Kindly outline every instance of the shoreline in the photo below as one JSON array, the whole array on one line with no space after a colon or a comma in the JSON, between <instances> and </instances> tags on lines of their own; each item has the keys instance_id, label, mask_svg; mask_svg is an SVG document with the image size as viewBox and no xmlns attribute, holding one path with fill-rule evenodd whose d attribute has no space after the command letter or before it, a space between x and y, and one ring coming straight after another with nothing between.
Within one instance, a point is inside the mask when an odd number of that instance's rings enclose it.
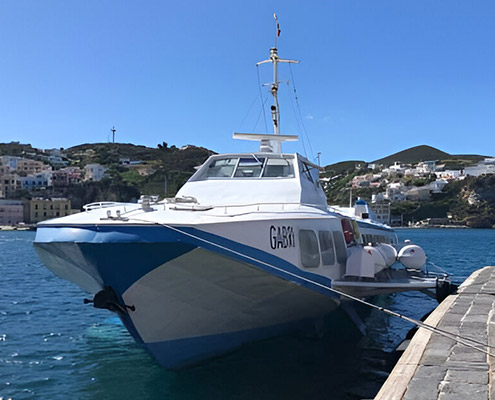
<instances>
[{"instance_id":1,"label":"shoreline","mask_svg":"<svg viewBox=\"0 0 495 400\"><path fill-rule=\"evenodd\" d=\"M32 231L36 230L36 225L0 225L0 231Z\"/></svg>"}]
</instances>

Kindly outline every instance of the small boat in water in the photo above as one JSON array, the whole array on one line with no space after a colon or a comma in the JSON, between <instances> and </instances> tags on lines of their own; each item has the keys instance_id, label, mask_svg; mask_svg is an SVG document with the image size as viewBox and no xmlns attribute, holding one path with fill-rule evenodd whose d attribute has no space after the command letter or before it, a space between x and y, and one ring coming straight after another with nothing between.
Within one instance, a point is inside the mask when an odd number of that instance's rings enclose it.
<instances>
[{"instance_id":1,"label":"small boat in water","mask_svg":"<svg viewBox=\"0 0 495 400\"><path fill-rule=\"evenodd\" d=\"M43 263L57 275L74 283L94 296L89 302L117 313L134 339L145 346L161 365L170 368L183 367L229 351L244 343L284 333L305 322L318 321L340 305L342 296L362 297L403 291L436 289L439 279L428 275L422 270L426 257L420 247L410 244L400 249L394 229L374 221L365 201L359 201L351 208L329 207L319 179L319 167L301 155L282 153L281 146L284 141L297 140L297 136L280 134L277 69L279 62L294 62L280 59L276 47L270 49L270 58L262 63L273 63L274 80L270 87L275 102L271 107L274 134L234 134L235 138L261 141L258 152L213 155L202 165L173 198L160 201L144 197L141 203L102 202L87 205L84 212L43 222L38 225L34 246ZM397 268L398 259L405 266Z\"/></svg>"}]
</instances>

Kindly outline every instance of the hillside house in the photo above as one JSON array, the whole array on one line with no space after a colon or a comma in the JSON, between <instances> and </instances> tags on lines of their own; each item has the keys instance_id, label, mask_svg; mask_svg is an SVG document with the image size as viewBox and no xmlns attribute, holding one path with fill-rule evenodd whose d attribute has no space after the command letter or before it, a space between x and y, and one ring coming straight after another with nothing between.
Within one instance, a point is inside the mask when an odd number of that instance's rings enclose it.
<instances>
[{"instance_id":1,"label":"hillside house","mask_svg":"<svg viewBox=\"0 0 495 400\"><path fill-rule=\"evenodd\" d=\"M84 180L87 181L98 181L102 180L105 175L107 168L102 165L98 164L89 164L84 167L85 175Z\"/></svg>"},{"instance_id":2,"label":"hillside house","mask_svg":"<svg viewBox=\"0 0 495 400\"><path fill-rule=\"evenodd\" d=\"M464 169L464 175L469 176L479 176L483 174L495 174L495 158L485 158L485 159L479 162L476 166L466 167Z\"/></svg>"},{"instance_id":3,"label":"hillside house","mask_svg":"<svg viewBox=\"0 0 495 400\"><path fill-rule=\"evenodd\" d=\"M31 191L52 186L52 171L46 171L39 173L35 174L31 174L25 177L20 177L19 179L21 183L21 187L26 190Z\"/></svg>"}]
</instances>

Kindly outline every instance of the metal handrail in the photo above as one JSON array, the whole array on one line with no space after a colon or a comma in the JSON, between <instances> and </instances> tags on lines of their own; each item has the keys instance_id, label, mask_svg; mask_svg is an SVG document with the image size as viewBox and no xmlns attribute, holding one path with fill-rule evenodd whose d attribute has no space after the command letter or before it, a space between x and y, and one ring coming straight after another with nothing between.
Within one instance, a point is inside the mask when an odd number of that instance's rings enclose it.
<instances>
[{"instance_id":1,"label":"metal handrail","mask_svg":"<svg viewBox=\"0 0 495 400\"><path fill-rule=\"evenodd\" d=\"M95 203L90 203L83 206L83 208L85 211L89 211L102 208L112 207L122 203L116 202L93 202Z\"/></svg>"}]
</instances>

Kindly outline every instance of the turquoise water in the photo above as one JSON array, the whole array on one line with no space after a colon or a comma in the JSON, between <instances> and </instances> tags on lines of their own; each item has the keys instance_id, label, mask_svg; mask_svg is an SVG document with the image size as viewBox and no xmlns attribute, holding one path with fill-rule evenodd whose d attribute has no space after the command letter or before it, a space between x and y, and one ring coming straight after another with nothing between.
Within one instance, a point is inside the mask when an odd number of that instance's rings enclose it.
<instances>
[{"instance_id":1,"label":"turquoise water","mask_svg":"<svg viewBox=\"0 0 495 400\"><path fill-rule=\"evenodd\" d=\"M367 316L369 335L358 343L347 338L330 335L320 340L288 336L248 345L236 352L183 371L173 372L162 369L135 343L117 319L109 312L84 305L82 300L87 295L73 285L54 276L42 266L32 247L34 232L0 232L0 398L7 399L175 399L302 399L355 399L373 396L391 366L389 353L412 326L374 311ZM400 240L409 238L426 250L429 260L442 267L460 282L473 271L486 265L495 265L495 230L402 230L398 232ZM417 319L435 307L436 302L421 294L407 293L375 298L375 302Z\"/></svg>"}]
</instances>

